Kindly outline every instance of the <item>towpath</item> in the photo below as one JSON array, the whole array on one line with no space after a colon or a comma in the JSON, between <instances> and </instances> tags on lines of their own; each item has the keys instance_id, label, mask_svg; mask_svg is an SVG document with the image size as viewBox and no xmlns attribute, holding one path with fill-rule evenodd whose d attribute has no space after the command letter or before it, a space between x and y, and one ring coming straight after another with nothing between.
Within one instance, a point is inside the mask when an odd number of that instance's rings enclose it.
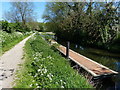
<instances>
[{"instance_id":1,"label":"towpath","mask_svg":"<svg viewBox=\"0 0 120 90\"><path fill-rule=\"evenodd\" d=\"M16 70L20 67L17 66L22 63L23 59L22 61L23 55L23 48L25 44L25 43L30 37L34 35L33 33L31 36L29 36L16 45L11 49L4 54L2 55L0 59L1 59L0 62L0 89L3 88L12 88L13 84L11 83L14 81L15 75Z\"/></svg>"}]
</instances>

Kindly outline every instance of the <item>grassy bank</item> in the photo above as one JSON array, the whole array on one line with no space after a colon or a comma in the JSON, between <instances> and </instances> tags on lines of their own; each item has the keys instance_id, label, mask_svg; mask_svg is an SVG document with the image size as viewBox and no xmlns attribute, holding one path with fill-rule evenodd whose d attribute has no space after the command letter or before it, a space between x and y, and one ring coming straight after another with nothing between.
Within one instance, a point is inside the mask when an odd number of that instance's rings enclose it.
<instances>
[{"instance_id":1,"label":"grassy bank","mask_svg":"<svg viewBox=\"0 0 120 90\"><path fill-rule=\"evenodd\" d=\"M9 33L8 33L4 31L0 31L1 35L0 33L0 40L1 38L0 42L1 40L0 45L0 49L1 53L0 51L1 56L5 51L7 51L13 47L15 45L25 38L29 35L31 34L29 33L24 33L24 34L19 32Z\"/></svg>"},{"instance_id":2,"label":"grassy bank","mask_svg":"<svg viewBox=\"0 0 120 90\"><path fill-rule=\"evenodd\" d=\"M26 42L25 49L25 61L22 66L20 70L17 73L17 78L15 82L16 84L15 88L92 88L92 87L83 76L78 74L77 71L73 70L70 66L68 61L64 58L57 52L54 51L50 48L52 47L48 45L46 41L43 40L39 34L37 34Z\"/></svg>"}]
</instances>

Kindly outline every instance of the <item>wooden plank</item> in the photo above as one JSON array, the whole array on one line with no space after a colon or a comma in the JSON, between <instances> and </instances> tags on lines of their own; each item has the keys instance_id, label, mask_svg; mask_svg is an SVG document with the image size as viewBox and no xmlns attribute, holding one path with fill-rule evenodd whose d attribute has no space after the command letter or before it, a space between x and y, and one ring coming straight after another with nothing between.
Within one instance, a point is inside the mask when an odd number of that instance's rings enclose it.
<instances>
[{"instance_id":1,"label":"wooden plank","mask_svg":"<svg viewBox=\"0 0 120 90\"><path fill-rule=\"evenodd\" d=\"M84 66L78 62L70 56L69 57L69 58L79 65L81 67L86 70L86 71L91 73L93 76L98 76L90 70L89 70ZM61 50L58 48L59 51L65 55L66 53Z\"/></svg>"},{"instance_id":2,"label":"wooden plank","mask_svg":"<svg viewBox=\"0 0 120 90\"><path fill-rule=\"evenodd\" d=\"M119 73L117 72L112 70L105 66L103 66L103 65L96 62L82 55L77 53L70 49L70 53L69 51L70 55L69 58L75 62L88 72L93 76L96 77L105 76L116 75ZM59 51L65 55L66 55L66 47L61 45L60 45L58 49Z\"/></svg>"}]
</instances>

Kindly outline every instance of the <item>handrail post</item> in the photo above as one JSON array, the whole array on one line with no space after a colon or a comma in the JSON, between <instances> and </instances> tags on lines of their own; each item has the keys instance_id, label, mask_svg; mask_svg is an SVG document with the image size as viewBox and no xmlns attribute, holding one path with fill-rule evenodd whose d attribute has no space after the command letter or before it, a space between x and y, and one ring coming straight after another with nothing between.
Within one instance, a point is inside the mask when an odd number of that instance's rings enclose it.
<instances>
[{"instance_id":1,"label":"handrail post","mask_svg":"<svg viewBox=\"0 0 120 90\"><path fill-rule=\"evenodd\" d=\"M67 41L66 52L66 57L69 58L69 51L70 43L71 42Z\"/></svg>"}]
</instances>

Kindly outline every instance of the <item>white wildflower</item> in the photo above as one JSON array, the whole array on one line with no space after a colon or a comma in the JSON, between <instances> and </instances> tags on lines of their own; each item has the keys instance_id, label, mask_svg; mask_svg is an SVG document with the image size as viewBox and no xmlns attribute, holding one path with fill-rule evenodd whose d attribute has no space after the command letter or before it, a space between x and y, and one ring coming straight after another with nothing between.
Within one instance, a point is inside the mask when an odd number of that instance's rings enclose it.
<instances>
[{"instance_id":1,"label":"white wildflower","mask_svg":"<svg viewBox=\"0 0 120 90\"><path fill-rule=\"evenodd\" d=\"M44 73L47 73L47 69L46 70L45 68Z\"/></svg>"},{"instance_id":2,"label":"white wildflower","mask_svg":"<svg viewBox=\"0 0 120 90\"><path fill-rule=\"evenodd\" d=\"M61 80L60 80L61 82L63 81Z\"/></svg>"},{"instance_id":3,"label":"white wildflower","mask_svg":"<svg viewBox=\"0 0 120 90\"><path fill-rule=\"evenodd\" d=\"M65 84L66 84L66 82L62 82Z\"/></svg>"},{"instance_id":4,"label":"white wildflower","mask_svg":"<svg viewBox=\"0 0 120 90\"><path fill-rule=\"evenodd\" d=\"M31 81L34 82L35 82L35 80Z\"/></svg>"},{"instance_id":5,"label":"white wildflower","mask_svg":"<svg viewBox=\"0 0 120 90\"><path fill-rule=\"evenodd\" d=\"M53 57L49 56L46 58L53 59L51 58Z\"/></svg>"},{"instance_id":6,"label":"white wildflower","mask_svg":"<svg viewBox=\"0 0 120 90\"><path fill-rule=\"evenodd\" d=\"M37 75L36 73L34 77L37 77Z\"/></svg>"},{"instance_id":7,"label":"white wildflower","mask_svg":"<svg viewBox=\"0 0 120 90\"><path fill-rule=\"evenodd\" d=\"M40 88L40 86L37 86L37 88Z\"/></svg>"},{"instance_id":8,"label":"white wildflower","mask_svg":"<svg viewBox=\"0 0 120 90\"><path fill-rule=\"evenodd\" d=\"M48 77L50 77L49 73L47 76Z\"/></svg>"},{"instance_id":9,"label":"white wildflower","mask_svg":"<svg viewBox=\"0 0 120 90\"><path fill-rule=\"evenodd\" d=\"M51 80L53 79L51 77L48 73L47 77Z\"/></svg>"},{"instance_id":10,"label":"white wildflower","mask_svg":"<svg viewBox=\"0 0 120 90\"><path fill-rule=\"evenodd\" d=\"M53 75L50 76L53 77Z\"/></svg>"},{"instance_id":11,"label":"white wildflower","mask_svg":"<svg viewBox=\"0 0 120 90\"><path fill-rule=\"evenodd\" d=\"M38 69L38 72L42 71L40 70L42 69Z\"/></svg>"},{"instance_id":12,"label":"white wildflower","mask_svg":"<svg viewBox=\"0 0 120 90\"><path fill-rule=\"evenodd\" d=\"M52 80L51 76L49 79L52 81Z\"/></svg>"},{"instance_id":13,"label":"white wildflower","mask_svg":"<svg viewBox=\"0 0 120 90\"><path fill-rule=\"evenodd\" d=\"M64 86L61 86L61 88L64 88Z\"/></svg>"},{"instance_id":14,"label":"white wildflower","mask_svg":"<svg viewBox=\"0 0 120 90\"><path fill-rule=\"evenodd\" d=\"M28 85L31 87L32 87L32 84Z\"/></svg>"},{"instance_id":15,"label":"white wildflower","mask_svg":"<svg viewBox=\"0 0 120 90\"><path fill-rule=\"evenodd\" d=\"M55 83L58 84L58 82Z\"/></svg>"},{"instance_id":16,"label":"white wildflower","mask_svg":"<svg viewBox=\"0 0 120 90\"><path fill-rule=\"evenodd\" d=\"M38 83L36 83L36 86L38 86Z\"/></svg>"}]
</instances>

